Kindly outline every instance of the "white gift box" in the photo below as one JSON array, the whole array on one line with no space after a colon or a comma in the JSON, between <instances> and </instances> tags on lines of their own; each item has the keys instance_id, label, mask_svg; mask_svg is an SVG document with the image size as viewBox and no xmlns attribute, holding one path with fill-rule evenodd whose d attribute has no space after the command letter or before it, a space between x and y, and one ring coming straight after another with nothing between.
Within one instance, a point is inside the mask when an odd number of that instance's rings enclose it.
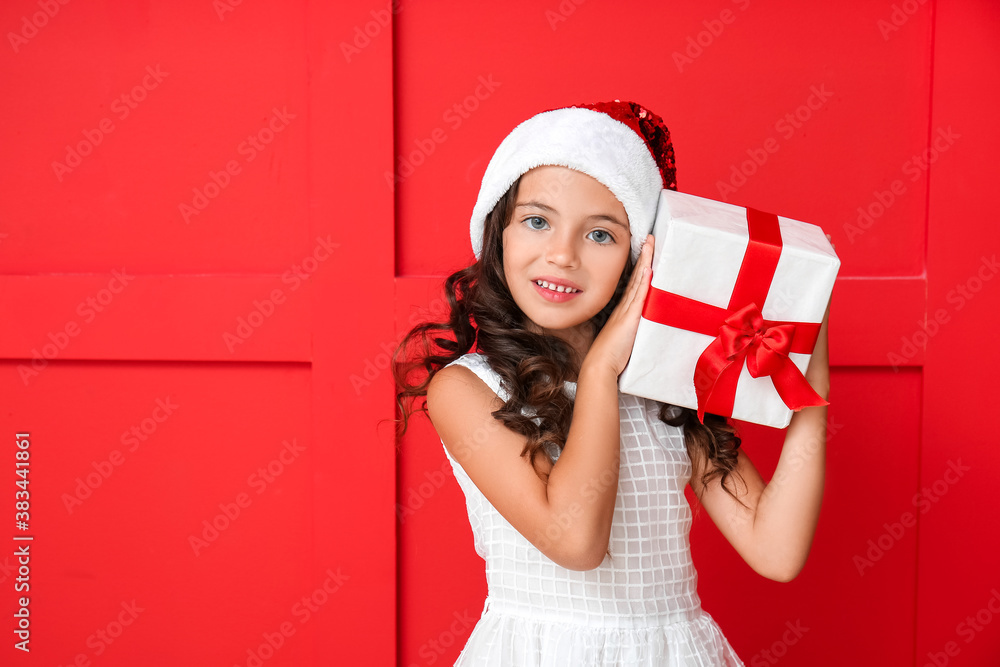
<instances>
[{"instance_id":1,"label":"white gift box","mask_svg":"<svg viewBox=\"0 0 1000 667\"><path fill-rule=\"evenodd\" d=\"M655 238L651 285L629 362L618 378L620 391L696 410L699 406L695 378L700 376L703 387L716 387L712 402L703 402L704 411L777 428L787 427L793 413L776 387L777 382L786 396L791 385L817 396L803 379L841 262L820 226L671 190L661 192L653 232ZM732 356L726 379L712 386L711 359L723 359L717 354L737 330L745 332L744 345L756 330L757 342L746 359ZM764 318L763 326L729 328L729 337L718 328L727 317L755 310ZM779 364L783 371L776 376L750 374L758 363ZM783 335L794 344L780 356L768 352ZM671 324L648 319L652 298L661 299L658 313ZM762 349L770 361L758 362Z\"/></svg>"}]
</instances>

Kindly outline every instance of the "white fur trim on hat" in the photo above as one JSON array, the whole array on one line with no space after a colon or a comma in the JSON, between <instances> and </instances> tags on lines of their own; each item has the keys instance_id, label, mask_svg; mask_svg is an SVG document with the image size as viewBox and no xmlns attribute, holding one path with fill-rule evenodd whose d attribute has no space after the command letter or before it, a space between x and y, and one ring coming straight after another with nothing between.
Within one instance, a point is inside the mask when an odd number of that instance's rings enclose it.
<instances>
[{"instance_id":1,"label":"white fur trim on hat","mask_svg":"<svg viewBox=\"0 0 1000 667\"><path fill-rule=\"evenodd\" d=\"M482 249L485 218L517 178L531 169L545 165L558 165L578 170L596 179L608 188L622 204L628 216L631 235L631 254L633 261L637 259L641 247L652 227L663 181L655 161L644 139L633 129L603 112L581 108L562 108L541 113L521 123L501 143L486 169L477 201L472 214L470 232L474 254L478 260Z\"/></svg>"}]
</instances>

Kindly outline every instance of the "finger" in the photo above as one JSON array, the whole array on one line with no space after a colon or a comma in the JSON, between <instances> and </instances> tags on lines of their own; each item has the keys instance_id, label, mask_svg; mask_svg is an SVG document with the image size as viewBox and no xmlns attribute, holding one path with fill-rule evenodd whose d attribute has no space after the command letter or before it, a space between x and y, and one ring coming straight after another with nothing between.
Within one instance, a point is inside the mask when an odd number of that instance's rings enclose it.
<instances>
[{"instance_id":1,"label":"finger","mask_svg":"<svg viewBox=\"0 0 1000 667\"><path fill-rule=\"evenodd\" d=\"M653 248L653 235L648 235L637 262L633 271L628 291L628 298L623 300L625 309L631 308L633 304L637 299L644 300L644 295L650 279Z\"/></svg>"},{"instance_id":2,"label":"finger","mask_svg":"<svg viewBox=\"0 0 1000 667\"><path fill-rule=\"evenodd\" d=\"M624 313L628 311L635 299L643 276L643 267L638 263L633 270L631 278L621 299L612 314L612 318L617 313Z\"/></svg>"},{"instance_id":3,"label":"finger","mask_svg":"<svg viewBox=\"0 0 1000 667\"><path fill-rule=\"evenodd\" d=\"M647 235L647 242L643 246L639 256L634 266L628 283L616 310L626 311L631 307L637 296L642 283L649 281L644 279L644 275L648 277L650 271L649 266L651 262L652 251L651 240L653 235Z\"/></svg>"},{"instance_id":4,"label":"finger","mask_svg":"<svg viewBox=\"0 0 1000 667\"><path fill-rule=\"evenodd\" d=\"M643 278L645 270L642 265L636 265L632 278L628 288L626 297L623 299L622 306L625 310L629 309L636 298L640 286L643 281Z\"/></svg>"},{"instance_id":5,"label":"finger","mask_svg":"<svg viewBox=\"0 0 1000 667\"><path fill-rule=\"evenodd\" d=\"M638 272L638 279L637 283L632 291L630 298L626 306L626 312L631 312L641 308L644 304L646 296L651 279L651 268L647 266L643 266Z\"/></svg>"},{"instance_id":6,"label":"finger","mask_svg":"<svg viewBox=\"0 0 1000 667\"><path fill-rule=\"evenodd\" d=\"M641 262L643 269L640 280L640 289L638 293L639 298L643 300L650 284L652 271L652 260L654 249L654 237L650 234L647 238L647 242L644 247L644 251L648 250L647 256L643 258Z\"/></svg>"},{"instance_id":7,"label":"finger","mask_svg":"<svg viewBox=\"0 0 1000 667\"><path fill-rule=\"evenodd\" d=\"M654 237L650 234L643 245L636 265L638 270L639 267L651 268L654 248ZM641 274L641 269L636 271Z\"/></svg>"},{"instance_id":8,"label":"finger","mask_svg":"<svg viewBox=\"0 0 1000 667\"><path fill-rule=\"evenodd\" d=\"M652 257L652 236L647 236L647 241L643 246L639 256L633 268L631 279L632 283L640 281L643 274L643 267L651 267Z\"/></svg>"},{"instance_id":9,"label":"finger","mask_svg":"<svg viewBox=\"0 0 1000 667\"><path fill-rule=\"evenodd\" d=\"M644 257L647 264L651 265L654 247L655 239L650 233L647 238L643 246L641 254Z\"/></svg>"},{"instance_id":10,"label":"finger","mask_svg":"<svg viewBox=\"0 0 1000 667\"><path fill-rule=\"evenodd\" d=\"M632 293L634 287L640 279L642 274L644 249L643 249L633 266L625 292L623 295L623 302L626 297Z\"/></svg>"},{"instance_id":11,"label":"finger","mask_svg":"<svg viewBox=\"0 0 1000 667\"><path fill-rule=\"evenodd\" d=\"M636 293L634 300L630 307L634 307L637 311L641 312L642 307L644 306L650 285L651 279L651 270L648 268L644 268L644 278L640 281L639 288Z\"/></svg>"}]
</instances>

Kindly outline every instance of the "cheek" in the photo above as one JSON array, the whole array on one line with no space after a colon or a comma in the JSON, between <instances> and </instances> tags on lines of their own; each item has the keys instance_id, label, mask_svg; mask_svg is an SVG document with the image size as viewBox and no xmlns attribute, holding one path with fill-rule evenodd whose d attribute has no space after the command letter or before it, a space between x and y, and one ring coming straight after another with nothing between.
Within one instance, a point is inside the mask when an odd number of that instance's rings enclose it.
<instances>
[{"instance_id":1,"label":"cheek","mask_svg":"<svg viewBox=\"0 0 1000 667\"><path fill-rule=\"evenodd\" d=\"M503 258L502 264L506 275L508 270L517 265L518 258L520 255L520 247L519 240L515 234L505 231L502 238Z\"/></svg>"},{"instance_id":2,"label":"cheek","mask_svg":"<svg viewBox=\"0 0 1000 667\"><path fill-rule=\"evenodd\" d=\"M602 289L606 291L609 295L613 296L626 265L628 257L626 253L612 257L606 257L602 269Z\"/></svg>"},{"instance_id":3,"label":"cheek","mask_svg":"<svg viewBox=\"0 0 1000 667\"><path fill-rule=\"evenodd\" d=\"M501 238L501 250L503 258L503 262L502 263L505 268L508 264L508 259L511 253L511 242L510 240L509 227L503 231Z\"/></svg>"},{"instance_id":4,"label":"cheek","mask_svg":"<svg viewBox=\"0 0 1000 667\"><path fill-rule=\"evenodd\" d=\"M509 261L510 254L508 251L508 244L504 240L503 247L503 256L500 268L501 276L500 276L504 286L510 291L510 284L508 280L508 276L511 272L510 259Z\"/></svg>"}]
</instances>

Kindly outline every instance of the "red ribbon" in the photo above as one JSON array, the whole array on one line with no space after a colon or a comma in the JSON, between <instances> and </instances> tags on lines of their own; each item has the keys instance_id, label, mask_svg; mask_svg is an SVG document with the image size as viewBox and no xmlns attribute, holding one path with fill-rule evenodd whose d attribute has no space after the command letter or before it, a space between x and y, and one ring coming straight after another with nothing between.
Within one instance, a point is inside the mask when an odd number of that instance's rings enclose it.
<instances>
[{"instance_id":1,"label":"red ribbon","mask_svg":"<svg viewBox=\"0 0 1000 667\"><path fill-rule=\"evenodd\" d=\"M794 363L787 356L789 352L811 354L815 346L821 323L764 320L757 304L765 303L783 245L777 216L747 207L747 219L750 238L728 307L720 308L650 286L642 313L643 318L666 325L716 337L698 358L694 379L698 402L698 418L704 424L704 412L730 416L733 409L738 381L744 361L752 378L769 376L783 402L792 410L830 404L816 393Z\"/></svg>"}]
</instances>

